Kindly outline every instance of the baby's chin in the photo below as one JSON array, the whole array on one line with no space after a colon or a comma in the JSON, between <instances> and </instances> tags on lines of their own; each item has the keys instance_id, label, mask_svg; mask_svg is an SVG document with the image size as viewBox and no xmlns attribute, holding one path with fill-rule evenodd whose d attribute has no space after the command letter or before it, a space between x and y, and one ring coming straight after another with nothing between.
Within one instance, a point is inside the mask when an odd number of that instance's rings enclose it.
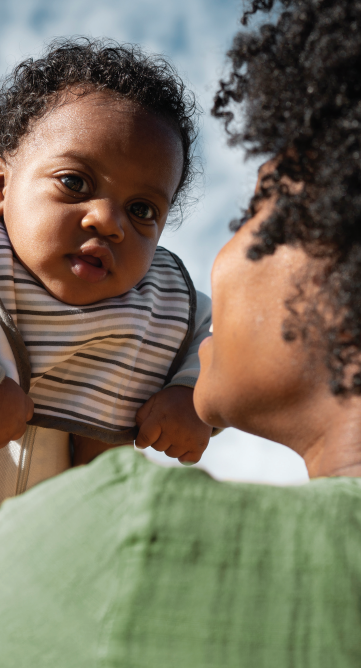
<instances>
[{"instance_id":1,"label":"baby's chin","mask_svg":"<svg viewBox=\"0 0 361 668\"><path fill-rule=\"evenodd\" d=\"M68 305L75 306L83 306L93 304L111 298L116 297L122 294L120 286L113 285L109 282L98 283L94 284L76 278L69 280L61 280L47 276L43 277L38 275L33 274L34 276L50 295L59 301Z\"/></svg>"}]
</instances>

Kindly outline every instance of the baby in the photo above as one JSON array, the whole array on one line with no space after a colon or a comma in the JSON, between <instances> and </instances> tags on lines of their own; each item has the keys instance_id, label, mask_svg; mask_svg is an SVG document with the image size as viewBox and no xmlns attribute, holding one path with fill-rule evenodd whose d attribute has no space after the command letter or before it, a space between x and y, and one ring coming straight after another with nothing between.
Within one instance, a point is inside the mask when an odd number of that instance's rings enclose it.
<instances>
[{"instance_id":1,"label":"baby","mask_svg":"<svg viewBox=\"0 0 361 668\"><path fill-rule=\"evenodd\" d=\"M171 208L179 201L192 177L192 148L195 138L195 104L176 74L164 60L145 57L139 50L80 39L52 45L42 60L23 62L3 87L0 100L0 358L3 370L0 379L0 501L74 465L87 462L109 447L134 443L142 449L150 445L183 462L198 462L208 443L212 429L199 420L193 408L193 388L198 375L198 346L208 333L211 318L209 298L195 291L189 275L177 256L157 246Z\"/></svg>"}]
</instances>

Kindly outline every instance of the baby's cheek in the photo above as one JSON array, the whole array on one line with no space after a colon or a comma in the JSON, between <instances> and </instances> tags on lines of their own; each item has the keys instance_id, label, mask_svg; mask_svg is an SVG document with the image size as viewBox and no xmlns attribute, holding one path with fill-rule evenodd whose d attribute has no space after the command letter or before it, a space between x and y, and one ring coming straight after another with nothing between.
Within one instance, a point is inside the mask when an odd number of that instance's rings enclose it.
<instances>
[{"instance_id":1,"label":"baby's cheek","mask_svg":"<svg viewBox=\"0 0 361 668\"><path fill-rule=\"evenodd\" d=\"M158 243L155 239L140 235L135 233L134 229L127 229L124 241L113 249L116 254L117 268L123 283L126 279L128 285L128 289L131 289L141 281L147 273L153 261Z\"/></svg>"}]
</instances>

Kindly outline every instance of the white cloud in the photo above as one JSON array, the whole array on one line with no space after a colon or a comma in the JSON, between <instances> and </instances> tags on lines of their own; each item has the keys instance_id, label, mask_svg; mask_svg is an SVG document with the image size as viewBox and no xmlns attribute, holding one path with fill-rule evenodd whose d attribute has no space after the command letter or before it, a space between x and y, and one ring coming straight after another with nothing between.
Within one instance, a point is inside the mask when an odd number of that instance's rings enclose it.
<instances>
[{"instance_id":1,"label":"white cloud","mask_svg":"<svg viewBox=\"0 0 361 668\"><path fill-rule=\"evenodd\" d=\"M182 228L176 232L168 232L162 240L163 244L180 255L188 268L197 287L210 293L210 270L216 253L229 238L228 223L237 213L240 205L246 205L256 180L256 165L253 161L244 165L242 151L227 148L224 134L218 122L211 118L209 112L217 82L224 70L225 54L239 25L238 21L241 11L238 0L127 0L22 0L2 1L0 32L0 72L9 71L16 61L31 56L38 56L46 42L57 36L84 35L96 37L109 37L121 42L136 42L149 51L164 54L171 58L181 74L195 90L204 109L202 138L206 175L205 195ZM279 446L231 429L215 439L204 457L204 465L217 476L280 482L294 481L306 479L304 465L294 453Z\"/></svg>"}]
</instances>

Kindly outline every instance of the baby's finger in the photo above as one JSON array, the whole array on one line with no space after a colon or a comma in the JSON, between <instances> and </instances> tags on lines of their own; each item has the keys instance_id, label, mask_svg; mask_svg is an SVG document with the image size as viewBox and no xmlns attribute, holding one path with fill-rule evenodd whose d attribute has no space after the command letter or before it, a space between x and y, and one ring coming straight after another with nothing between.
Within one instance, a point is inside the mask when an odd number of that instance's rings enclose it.
<instances>
[{"instance_id":1,"label":"baby's finger","mask_svg":"<svg viewBox=\"0 0 361 668\"><path fill-rule=\"evenodd\" d=\"M158 439L157 440L157 441L152 444L152 448L160 452L166 452L168 448L169 449L170 445L170 441L168 436L166 434L162 433Z\"/></svg>"},{"instance_id":2,"label":"baby's finger","mask_svg":"<svg viewBox=\"0 0 361 668\"><path fill-rule=\"evenodd\" d=\"M154 400L153 396L143 404L138 410L136 414L136 424L140 427L150 415L152 411L153 403L154 405Z\"/></svg>"},{"instance_id":3,"label":"baby's finger","mask_svg":"<svg viewBox=\"0 0 361 668\"><path fill-rule=\"evenodd\" d=\"M173 458L178 458L186 454L184 451L184 446L182 447L178 445L173 444L169 446L169 439L168 442L168 449L165 450L165 453L168 457Z\"/></svg>"},{"instance_id":4,"label":"baby's finger","mask_svg":"<svg viewBox=\"0 0 361 668\"><path fill-rule=\"evenodd\" d=\"M200 454L193 451L190 451L178 457L179 462L185 464L189 463L190 464L194 464L199 462L203 453L202 451Z\"/></svg>"},{"instance_id":5,"label":"baby's finger","mask_svg":"<svg viewBox=\"0 0 361 668\"><path fill-rule=\"evenodd\" d=\"M146 448L154 444L158 440L161 435L161 427L158 423L153 421L149 419L144 421L140 427L139 432L135 441L135 445L139 448Z\"/></svg>"}]
</instances>

